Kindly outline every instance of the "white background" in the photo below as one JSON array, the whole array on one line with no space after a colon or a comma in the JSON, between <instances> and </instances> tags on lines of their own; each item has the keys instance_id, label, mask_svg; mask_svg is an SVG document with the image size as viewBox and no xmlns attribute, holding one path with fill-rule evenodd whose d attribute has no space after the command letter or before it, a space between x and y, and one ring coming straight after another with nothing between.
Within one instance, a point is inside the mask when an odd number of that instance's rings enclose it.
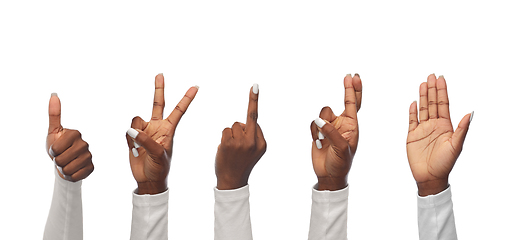
<instances>
[{"instance_id":1,"label":"white background","mask_svg":"<svg viewBox=\"0 0 518 240\"><path fill-rule=\"evenodd\" d=\"M129 239L131 218L131 194L136 184L130 172L125 134L134 116L151 117L155 74L163 72L165 77L166 113L170 112L190 86L199 85L201 89L177 129L170 175L169 239L213 239L213 189L215 185L214 158L222 130L237 121L245 122L249 88L255 83L260 84L259 121L268 143L268 150L253 171L250 179L252 222L254 239L307 239L311 202L311 187L316 181L310 158L311 140L309 126L324 106L330 105L338 115L343 109L343 77L348 73L360 73L364 87L363 104L359 114L360 140L349 179L350 189L348 232L350 239L417 239L416 187L407 163L405 146L409 105L419 98L419 85L432 72L446 77L454 128L465 114L475 112L463 151L450 177L459 239L508 239L515 234L518 210L515 197L516 181L516 92L518 44L516 7L509 1L433 1L360 1L353 3L334 1L186 1L182 2L90 1L79 3L48 1L1 1L0 6L0 92L2 138L0 214L2 239L41 239L51 200L54 178L53 165L44 148L48 122L48 99L53 91L61 97L63 127L81 130L92 151L95 170L83 183L84 239Z\"/></svg>"}]
</instances>

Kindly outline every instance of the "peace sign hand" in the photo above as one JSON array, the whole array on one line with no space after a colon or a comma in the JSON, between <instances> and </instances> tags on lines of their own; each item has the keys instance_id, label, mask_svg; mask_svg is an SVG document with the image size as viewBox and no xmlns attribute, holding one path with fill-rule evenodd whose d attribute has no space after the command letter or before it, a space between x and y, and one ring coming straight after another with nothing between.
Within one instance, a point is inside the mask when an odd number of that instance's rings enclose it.
<instances>
[{"instance_id":1,"label":"peace sign hand","mask_svg":"<svg viewBox=\"0 0 518 240\"><path fill-rule=\"evenodd\" d=\"M126 136L129 149L129 154L131 169L138 186L137 194L155 194L163 192L167 190L167 178L170 168L170 163L172 155L172 147L174 134L177 126L181 118L198 92L198 87L191 87L166 119L163 119L163 112L165 104L164 95L164 78L162 74L158 74L155 78L155 91L152 117L149 122L145 122L142 118L138 117L133 118L131 127L127 132Z\"/></svg>"}]
</instances>

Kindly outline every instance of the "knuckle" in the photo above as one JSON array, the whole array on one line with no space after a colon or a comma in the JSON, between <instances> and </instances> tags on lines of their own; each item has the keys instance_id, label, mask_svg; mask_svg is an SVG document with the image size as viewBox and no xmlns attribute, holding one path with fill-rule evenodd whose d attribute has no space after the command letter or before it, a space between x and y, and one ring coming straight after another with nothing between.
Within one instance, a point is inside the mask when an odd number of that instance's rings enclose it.
<instances>
[{"instance_id":1,"label":"knuckle","mask_svg":"<svg viewBox=\"0 0 518 240\"><path fill-rule=\"evenodd\" d=\"M176 105L175 107L175 111L176 110L182 113L183 114L187 111L183 109L178 105Z\"/></svg>"},{"instance_id":2,"label":"knuckle","mask_svg":"<svg viewBox=\"0 0 518 240\"><path fill-rule=\"evenodd\" d=\"M82 136L82 134L77 130L69 130L71 135L75 138L81 138Z\"/></svg>"},{"instance_id":3,"label":"knuckle","mask_svg":"<svg viewBox=\"0 0 518 240\"><path fill-rule=\"evenodd\" d=\"M257 121L258 117L258 113L257 111L253 111L249 113L249 119L250 117L253 121Z\"/></svg>"},{"instance_id":4,"label":"knuckle","mask_svg":"<svg viewBox=\"0 0 518 240\"><path fill-rule=\"evenodd\" d=\"M62 158L58 156L58 157L55 158L55 164L60 167L64 167L66 165L66 161L62 159Z\"/></svg>"},{"instance_id":5,"label":"knuckle","mask_svg":"<svg viewBox=\"0 0 518 240\"><path fill-rule=\"evenodd\" d=\"M133 126L142 120L141 119L139 116L137 116L132 119L132 124L131 125Z\"/></svg>"}]
</instances>

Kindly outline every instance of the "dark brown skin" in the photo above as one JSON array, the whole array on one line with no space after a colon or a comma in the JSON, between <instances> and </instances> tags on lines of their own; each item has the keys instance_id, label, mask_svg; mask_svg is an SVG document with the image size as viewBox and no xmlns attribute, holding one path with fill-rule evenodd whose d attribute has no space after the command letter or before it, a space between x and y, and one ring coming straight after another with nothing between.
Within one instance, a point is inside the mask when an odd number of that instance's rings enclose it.
<instances>
[{"instance_id":1,"label":"dark brown skin","mask_svg":"<svg viewBox=\"0 0 518 240\"><path fill-rule=\"evenodd\" d=\"M62 168L63 174L58 171L59 176L64 179L69 181L76 182L84 179L90 175L94 170L94 166L92 160L92 155L89 150L89 145L81 137L81 133L76 130L66 129L61 126L61 105L60 100L56 95L52 95L49 101L49 128L46 142L47 152L52 160L54 157L56 165ZM52 148L53 155L48 151Z\"/></svg>"},{"instance_id":2,"label":"dark brown skin","mask_svg":"<svg viewBox=\"0 0 518 240\"><path fill-rule=\"evenodd\" d=\"M228 190L240 188L247 185L249 176L253 168L266 151L267 145L260 127L257 123L258 113L258 94L254 94L251 87L250 92L247 120L246 124L235 122L231 128L224 128L221 141L216 155L215 170L217 178L217 189L222 190Z\"/></svg>"},{"instance_id":3,"label":"dark brown skin","mask_svg":"<svg viewBox=\"0 0 518 240\"><path fill-rule=\"evenodd\" d=\"M449 103L445 79L441 75L438 79L434 74L430 74L426 83L420 84L420 98L419 121L418 117L417 102L412 103L409 110L409 130L407 140L407 154L410 167L418 187L418 194L422 196L435 195L445 190L448 186L448 177L454 165L462 150L463 145L470 123L471 114L465 115L454 132L450 117L449 108Z\"/></svg>"},{"instance_id":4,"label":"dark brown skin","mask_svg":"<svg viewBox=\"0 0 518 240\"><path fill-rule=\"evenodd\" d=\"M191 87L166 119L163 119L163 112L165 104L164 95L164 78L162 74L158 74L155 78L155 91L152 117L150 121L146 123L141 117L135 117L132 122L131 127L139 132L138 136L134 140L126 133L129 150L129 156L131 169L138 186L137 194L157 194L166 191L168 187L167 182L167 178L169 173L172 154L172 147L175 130L179 122L197 93L198 87ZM142 146L137 149L139 156L135 157L131 150L135 147L134 141Z\"/></svg>"},{"instance_id":5,"label":"dark brown skin","mask_svg":"<svg viewBox=\"0 0 518 240\"><path fill-rule=\"evenodd\" d=\"M361 105L362 93L362 83L359 75L357 74L353 77L349 74L344 78L345 98L344 104L346 109L340 116L336 116L329 107L324 107L321 111L320 118L327 122L321 129L313 121L311 124L311 131L313 140L312 151L312 159L314 170L318 180L317 190L329 190L331 191L343 189L348 185L347 177L351 167L353 158L357 148L359 135L357 115ZM325 139L321 140L322 145L322 149L318 149L315 142L318 138L319 131L324 135Z\"/></svg>"}]
</instances>

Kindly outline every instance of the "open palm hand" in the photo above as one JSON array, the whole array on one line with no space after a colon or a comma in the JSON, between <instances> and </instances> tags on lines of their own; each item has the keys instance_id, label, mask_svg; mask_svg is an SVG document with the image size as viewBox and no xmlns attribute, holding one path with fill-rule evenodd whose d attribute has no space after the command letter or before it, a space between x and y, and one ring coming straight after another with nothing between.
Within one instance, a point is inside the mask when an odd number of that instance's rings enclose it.
<instances>
[{"instance_id":1,"label":"open palm hand","mask_svg":"<svg viewBox=\"0 0 518 240\"><path fill-rule=\"evenodd\" d=\"M428 81L420 85L419 121L418 122L417 103L415 102L411 104L409 112L409 130L407 140L407 152L409 164L413 175L419 187L420 195L436 194L447 188L448 184L448 177L454 165L462 150L463 143L466 136L472 114L467 114L460 122L458 128L454 132L450 117L449 106L446 83L442 75L437 79L433 74L428 77Z\"/></svg>"}]
</instances>

